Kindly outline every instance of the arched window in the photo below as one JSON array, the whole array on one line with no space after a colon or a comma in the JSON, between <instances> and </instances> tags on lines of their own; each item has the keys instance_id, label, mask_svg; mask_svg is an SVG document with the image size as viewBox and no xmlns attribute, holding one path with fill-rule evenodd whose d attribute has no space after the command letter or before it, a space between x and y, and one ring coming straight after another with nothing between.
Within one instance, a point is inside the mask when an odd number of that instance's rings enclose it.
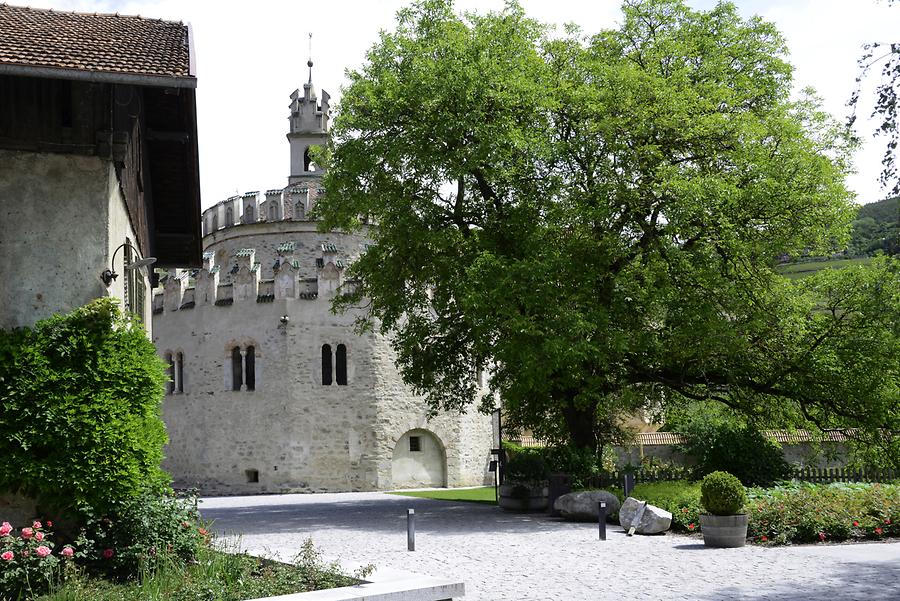
<instances>
[{"instance_id":1,"label":"arched window","mask_svg":"<svg viewBox=\"0 0 900 601\"><path fill-rule=\"evenodd\" d=\"M332 351L330 345L324 344L322 347L322 385L332 385Z\"/></svg>"},{"instance_id":2,"label":"arched window","mask_svg":"<svg viewBox=\"0 0 900 601\"><path fill-rule=\"evenodd\" d=\"M277 220L277 206L273 203L272 202L269 206L268 211L268 219L271 221Z\"/></svg>"},{"instance_id":3,"label":"arched window","mask_svg":"<svg viewBox=\"0 0 900 601\"><path fill-rule=\"evenodd\" d=\"M184 357L182 352L178 352L175 357L175 362L174 366L175 372L175 383L174 381L175 388L174 392L179 393L184 393L184 369L183 371Z\"/></svg>"},{"instance_id":4,"label":"arched window","mask_svg":"<svg viewBox=\"0 0 900 601\"><path fill-rule=\"evenodd\" d=\"M253 205L247 205L244 212L244 223L253 223L255 220L255 210Z\"/></svg>"},{"instance_id":5,"label":"arched window","mask_svg":"<svg viewBox=\"0 0 900 601\"><path fill-rule=\"evenodd\" d=\"M305 219L305 204L302 200L297 202L295 206L294 217L296 219L301 220Z\"/></svg>"},{"instance_id":6,"label":"arched window","mask_svg":"<svg viewBox=\"0 0 900 601\"><path fill-rule=\"evenodd\" d=\"M335 376L336 385L347 385L347 355L346 346L343 344L339 344L336 349Z\"/></svg>"},{"instance_id":7,"label":"arched window","mask_svg":"<svg viewBox=\"0 0 900 601\"><path fill-rule=\"evenodd\" d=\"M232 390L237 391L241 390L243 382L243 364L241 352L239 347L233 347L231 354L232 378Z\"/></svg>"},{"instance_id":8,"label":"arched window","mask_svg":"<svg viewBox=\"0 0 900 601\"><path fill-rule=\"evenodd\" d=\"M312 163L311 158L309 154L309 146L304 150L303 161L303 170L307 172L311 171L314 167Z\"/></svg>"},{"instance_id":9,"label":"arched window","mask_svg":"<svg viewBox=\"0 0 900 601\"><path fill-rule=\"evenodd\" d=\"M230 226L234 225L234 219L233 210L230 206L226 210L226 226Z\"/></svg>"},{"instance_id":10,"label":"arched window","mask_svg":"<svg viewBox=\"0 0 900 601\"><path fill-rule=\"evenodd\" d=\"M219 214L215 213L212 218L212 231L214 231L218 230L218 215Z\"/></svg>"},{"instance_id":11,"label":"arched window","mask_svg":"<svg viewBox=\"0 0 900 601\"><path fill-rule=\"evenodd\" d=\"M255 346L247 346L245 357L246 375L246 389L251 391L255 389Z\"/></svg>"}]
</instances>

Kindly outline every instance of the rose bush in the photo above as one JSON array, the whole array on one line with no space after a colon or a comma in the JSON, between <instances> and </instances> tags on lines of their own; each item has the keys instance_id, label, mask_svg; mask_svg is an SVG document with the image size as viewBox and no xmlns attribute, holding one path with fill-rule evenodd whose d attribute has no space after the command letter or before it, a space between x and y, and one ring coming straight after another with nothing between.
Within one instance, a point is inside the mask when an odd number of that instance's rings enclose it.
<instances>
[{"instance_id":1,"label":"rose bush","mask_svg":"<svg viewBox=\"0 0 900 601\"><path fill-rule=\"evenodd\" d=\"M61 577L60 562L72 557L74 553L72 546L67 546L57 555L53 554L52 533L44 528L42 522L36 521L29 527L22 527L17 537L14 527L8 522L3 522L0 526L0 598L7 599L31 598L47 591Z\"/></svg>"}]
</instances>

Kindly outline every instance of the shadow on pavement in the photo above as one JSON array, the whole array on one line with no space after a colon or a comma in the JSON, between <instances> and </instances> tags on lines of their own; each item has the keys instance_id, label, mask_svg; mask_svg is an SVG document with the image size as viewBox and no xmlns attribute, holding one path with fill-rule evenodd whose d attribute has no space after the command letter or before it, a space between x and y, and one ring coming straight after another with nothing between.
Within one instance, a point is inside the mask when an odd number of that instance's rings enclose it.
<instances>
[{"instance_id":1,"label":"shadow on pavement","mask_svg":"<svg viewBox=\"0 0 900 601\"><path fill-rule=\"evenodd\" d=\"M808 579L801 587L794 581L773 587L761 588L749 591L744 587L724 587L704 596L697 596L698 600L718 601L724 599L731 601L754 601L774 599L785 601L897 601L900 597L900 563L888 561L869 561L865 562L848 562L820 574L812 573L808 575ZM735 570L740 570L740 566L735 566Z\"/></svg>"}]
</instances>

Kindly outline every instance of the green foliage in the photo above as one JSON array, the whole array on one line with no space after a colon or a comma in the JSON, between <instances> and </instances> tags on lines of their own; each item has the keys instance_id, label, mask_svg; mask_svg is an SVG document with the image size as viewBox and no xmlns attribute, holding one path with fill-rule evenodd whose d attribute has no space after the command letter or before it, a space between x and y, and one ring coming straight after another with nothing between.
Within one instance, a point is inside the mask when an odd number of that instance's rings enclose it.
<instances>
[{"instance_id":1,"label":"green foliage","mask_svg":"<svg viewBox=\"0 0 900 601\"><path fill-rule=\"evenodd\" d=\"M45 596L40 597L40 601L156 601L241 601L245 599L270 597L356 584L358 581L343 574L337 564L324 562L310 540L306 540L292 565L247 555L234 548L202 547L195 563L185 566L178 560L170 561L165 551L154 569L141 574L139 579L126 582L113 582L92 577L82 571L71 570L64 586Z\"/></svg>"},{"instance_id":2,"label":"green foliage","mask_svg":"<svg viewBox=\"0 0 900 601\"><path fill-rule=\"evenodd\" d=\"M184 496L164 495L147 491L138 496L115 500L109 513L95 514L90 507L82 507L80 513L83 520L83 531L76 544L79 562L94 571L116 578L133 578L139 574L156 570L160 561L176 562L183 566L195 560L200 549L207 541L209 534L200 519L195 495Z\"/></svg>"},{"instance_id":3,"label":"green foliage","mask_svg":"<svg viewBox=\"0 0 900 601\"><path fill-rule=\"evenodd\" d=\"M792 470L784 458L780 445L773 440L765 438L757 429L739 417L725 411L710 403L692 404L685 413L670 414L666 425L667 430L679 431L686 439L679 449L696 461L694 472L698 478L715 471L723 471L731 473L747 486L759 485L764 486L790 477Z\"/></svg>"},{"instance_id":4,"label":"green foliage","mask_svg":"<svg viewBox=\"0 0 900 601\"><path fill-rule=\"evenodd\" d=\"M60 561L68 561L64 554L53 553L52 532L37 520L30 526L22 528L17 535L8 522L4 522L0 528L0 599L5 600L30 599L48 590L58 581L60 576L59 565Z\"/></svg>"},{"instance_id":5,"label":"green foliage","mask_svg":"<svg viewBox=\"0 0 900 601\"><path fill-rule=\"evenodd\" d=\"M507 460L504 466L504 482L530 484L545 482L549 474L548 466L544 456L544 448L526 448L508 443L504 443L507 454Z\"/></svg>"},{"instance_id":6,"label":"green foliage","mask_svg":"<svg viewBox=\"0 0 900 601\"><path fill-rule=\"evenodd\" d=\"M881 539L900 536L900 486L884 484L821 484L796 483L765 489L749 488L746 511L750 516L748 537L756 542L774 544L829 542L846 540Z\"/></svg>"},{"instance_id":7,"label":"green foliage","mask_svg":"<svg viewBox=\"0 0 900 601\"><path fill-rule=\"evenodd\" d=\"M37 323L33 328L0 332L0 490L23 492L55 511L69 512L84 505L101 512L112 509L117 501L133 497L146 489L161 491L169 480L159 467L166 436L160 412L166 370L140 324L120 312L115 301L107 298Z\"/></svg>"},{"instance_id":8,"label":"green foliage","mask_svg":"<svg viewBox=\"0 0 900 601\"><path fill-rule=\"evenodd\" d=\"M726 472L716 471L706 475L701 482L701 490L700 505L710 513L716 515L731 515L739 513L743 507L747 498L745 488L738 478Z\"/></svg>"},{"instance_id":9,"label":"green foliage","mask_svg":"<svg viewBox=\"0 0 900 601\"><path fill-rule=\"evenodd\" d=\"M796 414L838 415L844 426L884 427L886 388L897 383L900 352L885 360L883 353L899 339L896 311L871 322L861 319L860 304L879 300L874 288L846 298L834 319L826 324L817 282L796 286L775 272L771 259L782 254L826 254L845 245L855 210L844 182L854 141L822 109L813 92L791 100L791 70L780 33L759 18L744 20L732 3L697 12L678 0L626 2L620 26L587 37L574 28L553 36L512 1L499 13L457 15L449 0L423 0L400 12L395 30L383 32L358 69L351 70L334 125L332 142L320 159L328 169L317 209L323 229L365 229L375 242L350 269L361 285L336 300L335 309L366 306L361 325L390 334L405 382L426 395L432 408L459 409L480 398L472 373L492 364L491 386L502 398L507 422L547 439L594 450L623 435L622 416L641 410L652 412L678 398L718 400L752 416L787 408ZM847 336L880 339L878 367L858 375L856 359L832 357ZM900 278L883 279L881 296L900 295ZM844 377L838 390L816 384ZM834 412L846 402L854 403L854 412ZM882 262L871 273L898 269Z\"/></svg>"},{"instance_id":10,"label":"green foliage","mask_svg":"<svg viewBox=\"0 0 900 601\"><path fill-rule=\"evenodd\" d=\"M699 516L701 512L700 501L700 483L686 480L667 481L641 483L637 484L632 491L631 496L668 511L672 514L672 531L689 533L700 531ZM624 494L618 490L619 499L624 501Z\"/></svg>"}]
</instances>

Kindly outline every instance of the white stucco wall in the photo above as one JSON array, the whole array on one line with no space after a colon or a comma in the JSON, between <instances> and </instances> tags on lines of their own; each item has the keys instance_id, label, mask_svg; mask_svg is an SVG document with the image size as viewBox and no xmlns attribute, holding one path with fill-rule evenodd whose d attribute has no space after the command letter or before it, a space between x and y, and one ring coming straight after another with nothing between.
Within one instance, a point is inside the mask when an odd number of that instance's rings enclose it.
<instances>
[{"instance_id":1,"label":"white stucco wall","mask_svg":"<svg viewBox=\"0 0 900 601\"><path fill-rule=\"evenodd\" d=\"M55 313L66 312L108 294L122 298L123 276L108 289L99 277L108 264L112 250L127 237L134 238L112 163L95 157L0 150L0 282L0 328L30 325ZM149 286L146 307L149 304Z\"/></svg>"}]
</instances>

